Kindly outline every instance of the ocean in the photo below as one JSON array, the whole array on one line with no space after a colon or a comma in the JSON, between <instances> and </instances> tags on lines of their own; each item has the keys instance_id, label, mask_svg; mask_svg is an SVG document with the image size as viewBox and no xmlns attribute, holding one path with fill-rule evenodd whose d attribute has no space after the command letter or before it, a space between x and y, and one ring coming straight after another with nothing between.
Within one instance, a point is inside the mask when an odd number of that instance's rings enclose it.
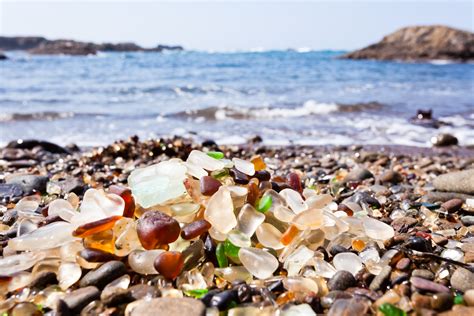
<instances>
[{"instance_id":1,"label":"ocean","mask_svg":"<svg viewBox=\"0 0 474 316\"><path fill-rule=\"evenodd\" d=\"M440 133L450 133L456 136L462 145L474 145L474 64L460 64L435 61L428 63L410 63L344 60L336 58L345 52L338 51L289 50L285 51L224 52L206 52L192 51L157 53L101 53L96 56L32 56L19 52L7 52L9 59L0 63L0 144L17 139L42 139L65 145L71 143L87 146L108 144L115 140L137 135L143 139L177 135L192 137L197 140L212 139L221 144L239 144L256 135L262 136L264 143L272 145L299 144L312 145L389 144L429 146L431 137ZM412 124L409 119L416 115L417 109L432 109L435 118L443 122L440 128Z\"/></svg>"}]
</instances>

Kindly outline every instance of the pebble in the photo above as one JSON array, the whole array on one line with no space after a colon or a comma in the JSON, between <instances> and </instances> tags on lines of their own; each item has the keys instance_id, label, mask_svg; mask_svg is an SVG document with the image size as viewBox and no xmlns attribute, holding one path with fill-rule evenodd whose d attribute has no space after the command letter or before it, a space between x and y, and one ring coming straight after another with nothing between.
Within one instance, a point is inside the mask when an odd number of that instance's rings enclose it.
<instances>
[{"instance_id":1,"label":"pebble","mask_svg":"<svg viewBox=\"0 0 474 316\"><path fill-rule=\"evenodd\" d=\"M424 238L417 236L410 236L407 240L405 244L406 247L415 250L423 252L431 252L432 250L431 242L428 240Z\"/></svg>"},{"instance_id":2,"label":"pebble","mask_svg":"<svg viewBox=\"0 0 474 316\"><path fill-rule=\"evenodd\" d=\"M438 293L434 295L433 296L431 302L431 308L438 311L445 311L450 309L453 305L453 301L454 299L452 294L450 293Z\"/></svg>"},{"instance_id":3,"label":"pebble","mask_svg":"<svg viewBox=\"0 0 474 316\"><path fill-rule=\"evenodd\" d=\"M212 296L210 300L209 306L218 308L221 311L225 310L229 305L230 303L238 298L237 293L235 290L226 290Z\"/></svg>"},{"instance_id":4,"label":"pebble","mask_svg":"<svg viewBox=\"0 0 474 316\"><path fill-rule=\"evenodd\" d=\"M35 192L44 193L46 192L46 185L49 179L47 176L43 176L26 174L14 174L9 176L5 178L5 183L10 184L17 184L21 186L24 194L28 195Z\"/></svg>"},{"instance_id":5,"label":"pebble","mask_svg":"<svg viewBox=\"0 0 474 316\"><path fill-rule=\"evenodd\" d=\"M352 273L349 272L344 270L343 270L336 272L336 273L329 281L327 285L329 290L333 291L336 290L344 291L348 288L353 287L357 285L357 282L355 278Z\"/></svg>"},{"instance_id":6,"label":"pebble","mask_svg":"<svg viewBox=\"0 0 474 316\"><path fill-rule=\"evenodd\" d=\"M327 316L343 316L362 315L366 315L369 310L369 303L366 299L358 298L354 298L350 299L339 299L334 302L328 312Z\"/></svg>"},{"instance_id":7,"label":"pebble","mask_svg":"<svg viewBox=\"0 0 474 316\"><path fill-rule=\"evenodd\" d=\"M42 289L49 285L56 284L58 283L58 281L55 273L51 271L44 271L39 273L38 273L31 282L29 286L32 288L38 289Z\"/></svg>"},{"instance_id":8,"label":"pebble","mask_svg":"<svg viewBox=\"0 0 474 316\"><path fill-rule=\"evenodd\" d=\"M465 216L462 216L460 219L462 223L466 226L470 226L474 225L474 215L469 215Z\"/></svg>"},{"instance_id":9,"label":"pebble","mask_svg":"<svg viewBox=\"0 0 474 316\"><path fill-rule=\"evenodd\" d=\"M463 292L474 289L474 273L469 271L469 270L460 267L455 270L451 277L450 282L452 287L457 290Z\"/></svg>"},{"instance_id":10,"label":"pebble","mask_svg":"<svg viewBox=\"0 0 474 316\"><path fill-rule=\"evenodd\" d=\"M78 315L85 306L91 302L100 298L100 292L98 288L94 286L88 286L73 291L66 295L64 299L62 300L65 304L67 311L64 313L58 313L61 315L75 314ZM64 308L60 308L61 310Z\"/></svg>"},{"instance_id":11,"label":"pebble","mask_svg":"<svg viewBox=\"0 0 474 316\"><path fill-rule=\"evenodd\" d=\"M441 175L434 179L433 184L436 189L441 191L456 192L470 194L474 194L474 181L471 180L474 179L474 169L471 169L462 171L452 172Z\"/></svg>"},{"instance_id":12,"label":"pebble","mask_svg":"<svg viewBox=\"0 0 474 316\"><path fill-rule=\"evenodd\" d=\"M374 291L377 291L382 289L382 288L388 280L392 271L391 267L387 265L383 268L379 274L375 276L375 277L370 284L369 288Z\"/></svg>"},{"instance_id":13,"label":"pebble","mask_svg":"<svg viewBox=\"0 0 474 316\"><path fill-rule=\"evenodd\" d=\"M404 271L405 270L409 268L411 264L411 260L408 258L403 258L399 260L396 265L396 269Z\"/></svg>"},{"instance_id":14,"label":"pebble","mask_svg":"<svg viewBox=\"0 0 474 316\"><path fill-rule=\"evenodd\" d=\"M441 207L447 211L447 212L452 213L456 212L460 210L463 204L463 200L459 199L451 199L441 204Z\"/></svg>"},{"instance_id":15,"label":"pebble","mask_svg":"<svg viewBox=\"0 0 474 316\"><path fill-rule=\"evenodd\" d=\"M154 316L158 314L162 315L171 316L205 316L205 305L199 300L194 299L190 298L153 298L155 299L141 301L138 305L131 310L130 316Z\"/></svg>"},{"instance_id":16,"label":"pebble","mask_svg":"<svg viewBox=\"0 0 474 316\"><path fill-rule=\"evenodd\" d=\"M15 198L23 196L24 193L21 185L17 184L10 184L0 183L0 200L3 200L7 202L12 200Z\"/></svg>"},{"instance_id":17,"label":"pebble","mask_svg":"<svg viewBox=\"0 0 474 316\"><path fill-rule=\"evenodd\" d=\"M400 218L394 219L391 223L391 225L395 231L399 232L400 233L404 233L408 231L408 229L414 226L418 223L418 220L414 218L410 217L402 217Z\"/></svg>"},{"instance_id":18,"label":"pebble","mask_svg":"<svg viewBox=\"0 0 474 316\"><path fill-rule=\"evenodd\" d=\"M454 136L450 134L446 133L441 133L443 134L438 134L438 135L431 138L431 143L436 147L441 147L457 145L458 143L458 139Z\"/></svg>"},{"instance_id":19,"label":"pebble","mask_svg":"<svg viewBox=\"0 0 474 316\"><path fill-rule=\"evenodd\" d=\"M105 263L98 268L94 270L90 271L80 280L79 285L80 287L95 286L101 289L109 283L114 280L126 273L126 268L124 264L120 261L110 261Z\"/></svg>"},{"instance_id":20,"label":"pebble","mask_svg":"<svg viewBox=\"0 0 474 316\"><path fill-rule=\"evenodd\" d=\"M389 183L396 184L403 181L403 176L399 173L395 171L391 170L387 170L389 171L386 171L378 178L381 183Z\"/></svg>"},{"instance_id":21,"label":"pebble","mask_svg":"<svg viewBox=\"0 0 474 316\"><path fill-rule=\"evenodd\" d=\"M464 302L469 306L474 306L474 289L466 290L463 296Z\"/></svg>"},{"instance_id":22,"label":"pebble","mask_svg":"<svg viewBox=\"0 0 474 316\"><path fill-rule=\"evenodd\" d=\"M355 167L348 173L344 179L344 182L358 181L362 181L366 179L372 178L374 177L372 173L368 170L364 168L359 167Z\"/></svg>"},{"instance_id":23,"label":"pebble","mask_svg":"<svg viewBox=\"0 0 474 316\"><path fill-rule=\"evenodd\" d=\"M415 269L414 271L413 269L412 276L414 277L418 277L432 281L435 277L434 273L428 270L424 269Z\"/></svg>"},{"instance_id":24,"label":"pebble","mask_svg":"<svg viewBox=\"0 0 474 316\"><path fill-rule=\"evenodd\" d=\"M420 290L437 293L438 292L450 292L450 290L445 286L441 284L425 279L418 277L411 277L410 279L410 283L416 288Z\"/></svg>"}]
</instances>

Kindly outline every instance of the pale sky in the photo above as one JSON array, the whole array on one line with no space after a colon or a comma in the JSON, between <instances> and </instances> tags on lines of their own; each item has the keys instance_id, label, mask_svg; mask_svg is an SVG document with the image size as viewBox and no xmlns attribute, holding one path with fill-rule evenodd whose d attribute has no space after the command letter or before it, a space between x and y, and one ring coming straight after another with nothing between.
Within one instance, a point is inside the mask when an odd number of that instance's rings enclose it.
<instances>
[{"instance_id":1,"label":"pale sky","mask_svg":"<svg viewBox=\"0 0 474 316\"><path fill-rule=\"evenodd\" d=\"M0 35L40 35L51 39L64 38L100 42L132 41L147 47L155 46L159 43L183 45L186 49L215 50L282 49L291 48L332 49L355 49L378 41L385 35L401 27L409 25L443 24L467 30L474 31L474 1L423 1L380 0L376 1L271 1L267 0L253 1L178 1L131 1L108 0L98 1L76 0L48 1L0 0Z\"/></svg>"}]
</instances>

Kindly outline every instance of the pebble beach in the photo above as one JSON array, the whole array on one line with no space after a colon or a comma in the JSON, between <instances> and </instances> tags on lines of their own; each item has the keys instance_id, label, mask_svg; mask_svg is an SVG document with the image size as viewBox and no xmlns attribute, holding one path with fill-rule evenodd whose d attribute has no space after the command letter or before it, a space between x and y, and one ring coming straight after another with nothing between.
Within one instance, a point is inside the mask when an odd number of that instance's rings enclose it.
<instances>
[{"instance_id":1,"label":"pebble beach","mask_svg":"<svg viewBox=\"0 0 474 316\"><path fill-rule=\"evenodd\" d=\"M60 146L46 141L13 141L0 150L0 314L8 315L155 315L157 310L164 315L386 315L471 315L474 311L474 149L466 147L423 148L403 146L268 146L256 139L246 144L222 146L211 140L200 142L180 137L146 140L132 137L103 147Z\"/></svg>"}]
</instances>

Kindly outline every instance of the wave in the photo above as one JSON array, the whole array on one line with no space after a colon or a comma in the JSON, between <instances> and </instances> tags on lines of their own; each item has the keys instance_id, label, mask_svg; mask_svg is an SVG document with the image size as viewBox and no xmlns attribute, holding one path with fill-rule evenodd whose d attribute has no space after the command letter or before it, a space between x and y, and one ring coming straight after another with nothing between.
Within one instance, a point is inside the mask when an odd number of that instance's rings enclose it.
<instances>
[{"instance_id":1,"label":"wave","mask_svg":"<svg viewBox=\"0 0 474 316\"><path fill-rule=\"evenodd\" d=\"M110 116L109 114L101 113L77 113L69 111L65 112L44 111L42 112L20 113L0 113L0 122L7 122L30 121L50 121L68 119L76 118L81 117L93 117L97 118L101 117Z\"/></svg>"},{"instance_id":2,"label":"wave","mask_svg":"<svg viewBox=\"0 0 474 316\"><path fill-rule=\"evenodd\" d=\"M212 121L215 120L224 120L229 118L238 120L253 119L264 119L287 118L305 117L309 116L326 115L335 112L358 112L380 110L384 106L380 103L374 102L351 104L321 103L312 100L308 100L301 106L292 108L268 107L258 107L250 108L223 106L214 106L200 109L188 110L167 114L166 117L182 119L195 119Z\"/></svg>"}]
</instances>

